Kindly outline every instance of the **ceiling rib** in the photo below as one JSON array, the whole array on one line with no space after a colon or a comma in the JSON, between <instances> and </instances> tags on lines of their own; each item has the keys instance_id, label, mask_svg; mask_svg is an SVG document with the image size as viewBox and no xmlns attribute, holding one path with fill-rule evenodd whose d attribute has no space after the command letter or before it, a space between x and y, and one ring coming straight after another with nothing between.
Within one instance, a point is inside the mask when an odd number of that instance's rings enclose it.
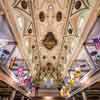
<instances>
[{"instance_id":1,"label":"ceiling rib","mask_svg":"<svg viewBox=\"0 0 100 100\"><path fill-rule=\"evenodd\" d=\"M15 21L13 15L11 11L11 7L9 5L10 0L8 1L4 0L2 1L0 0L0 2L1 4L7 19L10 26L11 30L15 35L15 36L17 43L18 41L17 46L20 50L21 54L25 60L25 61L28 66L30 73L32 71L31 67L29 66L31 66L27 61L26 55L22 47L23 47L22 44L21 40L20 33L18 33L16 23L15 25Z\"/></svg>"},{"instance_id":2,"label":"ceiling rib","mask_svg":"<svg viewBox=\"0 0 100 100\"><path fill-rule=\"evenodd\" d=\"M36 40L38 50L38 54L40 66L41 66L41 62L40 55L39 46L37 36L36 23L34 13L35 2L34 4L35 0L32 0L31 2L32 6L31 4L32 13L31 11L32 15L32 27L33 27Z\"/></svg>"},{"instance_id":3,"label":"ceiling rib","mask_svg":"<svg viewBox=\"0 0 100 100\"><path fill-rule=\"evenodd\" d=\"M65 10L69 10L67 12L67 16L64 27L62 34L64 34L61 45L60 51L58 57L59 58L57 62L57 68L59 64L59 62L61 55L62 51L61 53L63 46L64 42L64 38L66 35L66 28L68 27L69 19L71 14L72 8L73 3L74 5L74 0L70 0L69 2L69 6L68 9Z\"/></svg>"},{"instance_id":4,"label":"ceiling rib","mask_svg":"<svg viewBox=\"0 0 100 100\"><path fill-rule=\"evenodd\" d=\"M79 44L77 48L71 56L70 55L69 61L67 66L70 67L75 59L78 57L79 53L80 52L85 41L89 33L97 18L98 10L98 9L100 5L100 1L96 2L96 3L93 9L87 22L84 28L82 33L83 33L81 37L80 36ZM91 16L92 16L92 17L91 18Z\"/></svg>"}]
</instances>

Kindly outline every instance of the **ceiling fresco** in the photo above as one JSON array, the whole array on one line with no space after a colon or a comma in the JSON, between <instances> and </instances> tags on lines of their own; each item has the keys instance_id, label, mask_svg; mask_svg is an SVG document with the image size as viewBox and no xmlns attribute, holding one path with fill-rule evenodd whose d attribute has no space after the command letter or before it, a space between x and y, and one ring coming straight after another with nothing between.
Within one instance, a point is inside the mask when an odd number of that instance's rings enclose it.
<instances>
[{"instance_id":1,"label":"ceiling fresco","mask_svg":"<svg viewBox=\"0 0 100 100\"><path fill-rule=\"evenodd\" d=\"M54 84L58 83L58 85L62 83L65 76L67 65L70 55L72 55L74 50L76 49L79 43L79 40L82 35L82 33L87 22L90 14L95 4L96 0L9 0L9 4L11 7L12 13L16 22L16 27L20 35L23 46L22 48L26 50L27 60L31 64L32 70L32 75L34 82L38 84L42 83L46 80L53 80Z\"/></svg>"}]
</instances>

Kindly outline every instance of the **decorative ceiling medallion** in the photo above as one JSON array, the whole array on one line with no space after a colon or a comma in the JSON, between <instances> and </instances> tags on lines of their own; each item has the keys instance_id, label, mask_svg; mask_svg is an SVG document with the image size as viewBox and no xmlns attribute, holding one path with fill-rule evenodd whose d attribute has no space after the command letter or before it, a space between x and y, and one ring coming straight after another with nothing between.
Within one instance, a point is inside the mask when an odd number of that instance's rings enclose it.
<instances>
[{"instance_id":1,"label":"decorative ceiling medallion","mask_svg":"<svg viewBox=\"0 0 100 100\"><path fill-rule=\"evenodd\" d=\"M52 65L52 63L48 62L47 65L49 67L53 66Z\"/></svg>"},{"instance_id":2,"label":"decorative ceiling medallion","mask_svg":"<svg viewBox=\"0 0 100 100\"><path fill-rule=\"evenodd\" d=\"M80 9L81 5L82 5L80 0L79 0L75 2L75 7L76 9Z\"/></svg>"},{"instance_id":3,"label":"decorative ceiling medallion","mask_svg":"<svg viewBox=\"0 0 100 100\"><path fill-rule=\"evenodd\" d=\"M68 34L68 35L72 35L73 33L73 29L72 24L73 23L69 22L67 30Z\"/></svg>"},{"instance_id":4,"label":"decorative ceiling medallion","mask_svg":"<svg viewBox=\"0 0 100 100\"><path fill-rule=\"evenodd\" d=\"M72 29L70 27L68 30L69 35L70 34L72 34Z\"/></svg>"},{"instance_id":5,"label":"decorative ceiling medallion","mask_svg":"<svg viewBox=\"0 0 100 100\"><path fill-rule=\"evenodd\" d=\"M66 49L69 47L66 45L63 47Z\"/></svg>"},{"instance_id":6,"label":"decorative ceiling medallion","mask_svg":"<svg viewBox=\"0 0 100 100\"><path fill-rule=\"evenodd\" d=\"M52 50L50 49L55 48L53 47L57 45L57 41L53 33L52 32L48 32L43 41L43 44L47 49Z\"/></svg>"},{"instance_id":7,"label":"decorative ceiling medallion","mask_svg":"<svg viewBox=\"0 0 100 100\"><path fill-rule=\"evenodd\" d=\"M17 10L19 12L23 15L24 14L30 16L31 16L31 10L30 12L31 8L31 5L30 7L31 1L32 0L13 0L14 2L12 5L13 8L15 9L16 8L15 12Z\"/></svg>"},{"instance_id":8,"label":"decorative ceiling medallion","mask_svg":"<svg viewBox=\"0 0 100 100\"><path fill-rule=\"evenodd\" d=\"M46 59L46 56L44 54L43 59Z\"/></svg>"},{"instance_id":9,"label":"decorative ceiling medallion","mask_svg":"<svg viewBox=\"0 0 100 100\"><path fill-rule=\"evenodd\" d=\"M30 34L32 33L32 29L30 27L28 30L29 35Z\"/></svg>"},{"instance_id":10,"label":"decorative ceiling medallion","mask_svg":"<svg viewBox=\"0 0 100 100\"><path fill-rule=\"evenodd\" d=\"M27 9L27 2L24 0L22 2L21 0L21 5L23 9Z\"/></svg>"},{"instance_id":11,"label":"decorative ceiling medallion","mask_svg":"<svg viewBox=\"0 0 100 100\"><path fill-rule=\"evenodd\" d=\"M56 58L56 56L51 57L55 60Z\"/></svg>"},{"instance_id":12,"label":"decorative ceiling medallion","mask_svg":"<svg viewBox=\"0 0 100 100\"><path fill-rule=\"evenodd\" d=\"M45 18L45 15L43 11L42 10L39 14L39 18L41 22L44 22Z\"/></svg>"},{"instance_id":13,"label":"decorative ceiling medallion","mask_svg":"<svg viewBox=\"0 0 100 100\"><path fill-rule=\"evenodd\" d=\"M87 6L90 6L86 4L88 4L88 0L83 1L85 0L76 0L73 6L72 11L72 12L71 16L80 12L81 11L85 11L83 10L90 8Z\"/></svg>"},{"instance_id":14,"label":"decorative ceiling medallion","mask_svg":"<svg viewBox=\"0 0 100 100\"><path fill-rule=\"evenodd\" d=\"M62 14L59 10L59 12L57 12L56 18L59 23L62 19Z\"/></svg>"},{"instance_id":15,"label":"decorative ceiling medallion","mask_svg":"<svg viewBox=\"0 0 100 100\"><path fill-rule=\"evenodd\" d=\"M32 49L36 48L35 47L35 45L32 45Z\"/></svg>"}]
</instances>

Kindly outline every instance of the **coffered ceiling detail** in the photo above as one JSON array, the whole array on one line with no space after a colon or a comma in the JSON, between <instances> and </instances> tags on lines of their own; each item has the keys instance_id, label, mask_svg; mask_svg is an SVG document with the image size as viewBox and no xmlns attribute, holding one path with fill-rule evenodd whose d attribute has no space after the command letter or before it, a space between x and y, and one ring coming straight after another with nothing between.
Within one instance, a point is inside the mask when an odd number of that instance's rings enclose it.
<instances>
[{"instance_id":1,"label":"coffered ceiling detail","mask_svg":"<svg viewBox=\"0 0 100 100\"><path fill-rule=\"evenodd\" d=\"M12 13L14 16L16 23L17 29L20 33L20 36L22 40L23 48L23 49L27 49L26 51L28 62L30 62L32 66L33 80L37 83L43 82L46 78L48 80L53 79L55 84L58 82L59 85L62 81L63 81L65 73L65 69L66 69L69 56L71 55L77 46L83 30L95 3L94 0L8 0L10 1L9 3L11 7Z\"/></svg>"}]
</instances>

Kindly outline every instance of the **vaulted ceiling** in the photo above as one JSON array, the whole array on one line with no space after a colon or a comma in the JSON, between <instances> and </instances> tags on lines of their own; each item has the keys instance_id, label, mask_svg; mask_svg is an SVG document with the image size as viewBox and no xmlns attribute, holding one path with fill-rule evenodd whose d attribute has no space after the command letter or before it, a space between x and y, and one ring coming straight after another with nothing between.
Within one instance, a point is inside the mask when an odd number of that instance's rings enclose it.
<instances>
[{"instance_id":1,"label":"vaulted ceiling","mask_svg":"<svg viewBox=\"0 0 100 100\"><path fill-rule=\"evenodd\" d=\"M31 69L32 77L35 83L39 84L45 82L43 81L49 80L53 81L54 84L61 84L63 80L66 75L67 64L68 64L70 56L74 53L75 49L78 47L80 39L84 33L83 32L84 29L89 18L90 18L90 14L96 2L96 0L9 0L8 2L13 16L16 24L16 28L20 34L22 48L26 54L27 62L31 64Z\"/></svg>"}]
</instances>

